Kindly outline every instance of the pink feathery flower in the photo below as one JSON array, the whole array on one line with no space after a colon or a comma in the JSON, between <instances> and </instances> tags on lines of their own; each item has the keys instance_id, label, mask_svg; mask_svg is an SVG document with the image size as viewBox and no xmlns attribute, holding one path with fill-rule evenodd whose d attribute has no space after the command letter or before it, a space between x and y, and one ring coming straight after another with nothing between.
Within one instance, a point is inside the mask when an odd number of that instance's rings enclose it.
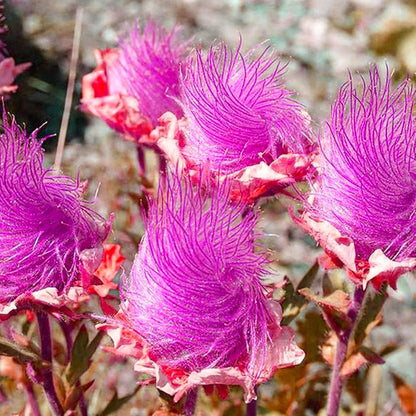
<instances>
[{"instance_id":1,"label":"pink feathery flower","mask_svg":"<svg viewBox=\"0 0 416 416\"><path fill-rule=\"evenodd\" d=\"M273 53L267 48L259 54L260 48L251 51L244 56L240 53L240 47L234 52L228 49L224 43L216 47L212 47L205 57L201 51L188 59L181 81L181 88L184 111L189 124L186 136L189 145L185 154L194 160L204 163L209 161L214 169L220 169L227 174L262 161L270 163L283 153L306 153L310 145L305 117L302 106L291 98L292 93L283 86L284 67L277 63Z\"/></svg>"},{"instance_id":2,"label":"pink feathery flower","mask_svg":"<svg viewBox=\"0 0 416 416\"><path fill-rule=\"evenodd\" d=\"M178 116L182 116L182 111L177 102L179 91L179 71L190 42L181 40L180 29L176 26L170 31L166 31L160 26L150 20L142 31L136 26L121 40L117 49L110 49L103 51L96 51L98 65L96 69L83 77L82 90L82 109L103 119L108 125L124 135L126 139L140 142L147 145L147 136L156 124L159 117L166 111L170 111Z\"/></svg>"},{"instance_id":3,"label":"pink feathery flower","mask_svg":"<svg viewBox=\"0 0 416 416\"><path fill-rule=\"evenodd\" d=\"M119 44L120 58L120 79L125 86L127 93L137 99L141 111L156 125L158 118L167 111L174 113L177 117L181 117L183 113L181 108L177 101L179 97L179 81L180 67L184 60L190 41L184 41L181 37L181 29L177 26L168 31L152 21L148 21L142 32L139 27L134 27L131 31Z\"/></svg>"},{"instance_id":4,"label":"pink feathery flower","mask_svg":"<svg viewBox=\"0 0 416 416\"><path fill-rule=\"evenodd\" d=\"M66 290L78 277L82 257L87 250L100 247L108 232L108 226L100 216L89 207L89 203L82 199L83 186L69 177L55 173L51 170L43 168L43 152L40 141L36 140L37 130L27 136L25 130L19 127L13 118L9 121L4 111L3 116L2 132L0 136L0 274L0 303L9 302L22 295L48 288L55 288L60 292Z\"/></svg>"},{"instance_id":5,"label":"pink feathery flower","mask_svg":"<svg viewBox=\"0 0 416 416\"><path fill-rule=\"evenodd\" d=\"M416 212L415 196L416 152L416 128L414 113L415 90L408 79L393 89L390 73L383 82L376 66L370 70L368 84L363 79L359 91L354 85L352 78L342 86L332 109L332 117L326 125L320 144L322 155L319 178L311 193L311 202L307 204L303 219L304 226L314 235L332 258L346 265L353 279L358 282L373 280L377 287L384 279L394 286L399 275L416 266L416 224L414 220Z\"/></svg>"},{"instance_id":6,"label":"pink feathery flower","mask_svg":"<svg viewBox=\"0 0 416 416\"><path fill-rule=\"evenodd\" d=\"M240 187L247 188L249 193L271 194L278 189L303 178L310 164L310 155L312 148L310 136L309 117L301 105L292 98L293 93L285 88L283 84L284 68L276 59L270 48L257 47L244 55L240 52L241 44L234 53L224 43L210 48L209 52L205 54L199 51L188 59L181 75L181 99L186 121L180 130L181 136L177 139L178 146L188 168L192 169L209 164L210 167L236 179ZM162 148L171 160L171 153Z\"/></svg>"},{"instance_id":7,"label":"pink feathery flower","mask_svg":"<svg viewBox=\"0 0 416 416\"><path fill-rule=\"evenodd\" d=\"M160 388L178 399L194 385L237 384L244 386L248 402L255 396L254 385L268 380L278 368L298 364L305 354L295 345L292 329L280 327L281 311L279 304L269 298L262 282L267 261L254 242L257 214L243 215L246 205L230 202L228 182L208 191L200 182L194 189L189 178L182 182L176 177L168 177L160 188L156 200L150 202L145 234L142 240L125 290L122 294L122 310L129 328L141 338L146 352L136 365L136 369L153 375L157 368L165 374L170 383L160 379Z\"/></svg>"}]
</instances>

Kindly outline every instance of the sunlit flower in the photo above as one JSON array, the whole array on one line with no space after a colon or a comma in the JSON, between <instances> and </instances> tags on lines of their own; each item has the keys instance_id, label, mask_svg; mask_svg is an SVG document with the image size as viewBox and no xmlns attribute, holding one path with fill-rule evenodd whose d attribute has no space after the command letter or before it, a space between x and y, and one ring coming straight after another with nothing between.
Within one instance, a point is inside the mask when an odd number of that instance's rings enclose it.
<instances>
[{"instance_id":1,"label":"sunlit flower","mask_svg":"<svg viewBox=\"0 0 416 416\"><path fill-rule=\"evenodd\" d=\"M117 289L118 285L114 281L119 270L125 259L125 258L121 252L121 246L116 244L103 244L103 254L101 262L97 269L95 270L93 275L87 275L87 286L90 293L94 293L103 298L107 297L111 289L112 290Z\"/></svg>"},{"instance_id":2,"label":"sunlit flower","mask_svg":"<svg viewBox=\"0 0 416 416\"><path fill-rule=\"evenodd\" d=\"M273 52L268 48L258 47L243 55L239 46L234 53L224 44L211 47L208 53L198 51L188 59L181 77L181 97L186 121L181 129L181 137L177 138L178 146L188 168L195 169L208 164L211 168L235 179L239 187L247 190L250 197L261 189L260 194L267 194L303 178L311 162L310 154L312 147L310 138L309 117L301 105L292 98L293 93L285 88L283 84L284 66L277 62ZM165 151L168 158L172 159L171 155Z\"/></svg>"},{"instance_id":3,"label":"sunlit flower","mask_svg":"<svg viewBox=\"0 0 416 416\"><path fill-rule=\"evenodd\" d=\"M281 311L279 304L268 298L265 287L261 280L265 273L266 259L253 241L257 214L242 215L246 205L229 202L229 184L225 183L208 192L201 184L193 189L188 178L182 183L177 177L168 177L159 190L156 200L151 201L146 224L146 232L142 240L125 289L122 294L122 311L129 328L142 340L142 354L135 368L153 375L161 370L164 375L163 381L159 376L158 387L179 399L184 393L195 385L226 384L238 384L244 387L248 402L255 397L254 385L267 381L278 368L298 364L303 358L303 352L295 345L291 329L280 327Z\"/></svg>"},{"instance_id":4,"label":"sunlit flower","mask_svg":"<svg viewBox=\"0 0 416 416\"><path fill-rule=\"evenodd\" d=\"M304 224L316 237L331 256L347 266L356 281L375 279L376 285L387 279L394 286L398 276L416 265L416 225L414 218L416 211L415 195L416 151L416 127L413 114L415 95L414 89L408 80L393 89L391 75L387 74L386 82L382 80L376 67L370 70L369 83L362 82L359 91L355 88L352 78L342 87L332 109L332 117L326 126L320 144L322 155L321 174L311 193L311 202L307 205L303 220Z\"/></svg>"},{"instance_id":5,"label":"sunlit flower","mask_svg":"<svg viewBox=\"0 0 416 416\"><path fill-rule=\"evenodd\" d=\"M125 138L147 144L147 136L156 124L159 117L166 111L170 111L178 116L182 116L182 111L176 100L179 94L179 74L180 66L184 58L189 42L181 40L180 31L177 26L170 31L166 31L160 26L150 20L142 30L136 26L121 40L117 49L109 49L102 51L95 51L98 64L97 69L83 77L82 94L82 109L103 119L111 127L123 134Z\"/></svg>"},{"instance_id":6,"label":"sunlit flower","mask_svg":"<svg viewBox=\"0 0 416 416\"><path fill-rule=\"evenodd\" d=\"M19 127L14 119L8 120L4 112L3 117L2 132L0 136L0 165L1 169L0 182L0 302L10 301L21 295L52 287L60 292L67 290L78 276L81 257L85 250L99 248L108 232L108 226L100 216L90 208L88 203L82 199L83 185L69 177L55 173L51 170L43 168L43 152L40 141L36 139L37 131L27 136L25 130Z\"/></svg>"},{"instance_id":7,"label":"sunlit flower","mask_svg":"<svg viewBox=\"0 0 416 416\"><path fill-rule=\"evenodd\" d=\"M168 32L161 26L149 20L142 32L139 27L134 27L126 37L119 43L120 57L120 79L126 89L127 93L137 99L141 110L151 121L155 125L159 117L168 110L179 117L183 114L181 108L177 102L179 95L179 79L180 67L184 60L190 42L182 39L178 25Z\"/></svg>"},{"instance_id":8,"label":"sunlit flower","mask_svg":"<svg viewBox=\"0 0 416 416\"><path fill-rule=\"evenodd\" d=\"M184 154L201 163L209 160L214 169L220 169L227 173L238 171L242 168L264 161L270 163L282 154L287 152L306 153L309 145L306 126L306 121L302 106L290 97L294 94L283 87L284 69L269 50L253 50L243 56L238 48L234 53L223 44L216 47L212 47L205 57L201 50L188 60L181 82L185 115L190 125L186 134L188 146Z\"/></svg>"}]
</instances>

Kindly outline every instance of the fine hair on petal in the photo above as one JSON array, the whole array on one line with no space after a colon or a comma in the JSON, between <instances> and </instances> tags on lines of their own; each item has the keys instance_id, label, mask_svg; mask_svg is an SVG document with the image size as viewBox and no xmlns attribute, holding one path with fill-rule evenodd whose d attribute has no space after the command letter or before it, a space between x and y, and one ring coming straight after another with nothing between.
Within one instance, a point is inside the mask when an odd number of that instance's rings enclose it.
<instances>
[{"instance_id":1,"label":"fine hair on petal","mask_svg":"<svg viewBox=\"0 0 416 416\"><path fill-rule=\"evenodd\" d=\"M150 202L145 232L122 296L127 303L126 313L133 327L149 345L152 356L162 366L190 371L199 371L205 368L239 366L246 368L255 380L265 360L267 346L269 342L268 326L272 320L267 304L265 290L261 280L264 275L267 260L254 242L257 213L245 211L246 205L230 201L231 184L227 181L211 186L201 180L194 186L191 179L169 174L160 187L156 198Z\"/></svg>"},{"instance_id":2,"label":"fine hair on petal","mask_svg":"<svg viewBox=\"0 0 416 416\"><path fill-rule=\"evenodd\" d=\"M178 25L168 31L152 20L148 20L141 31L138 24L134 25L122 39L119 44L120 55L119 64L114 69L129 94L137 99L141 111L155 124L160 116L168 110L178 117L182 116L182 110L177 101L179 94L179 74L181 65L189 46L189 41L182 40L181 29Z\"/></svg>"},{"instance_id":3,"label":"fine hair on petal","mask_svg":"<svg viewBox=\"0 0 416 416\"><path fill-rule=\"evenodd\" d=\"M0 288L0 301L12 300L20 295L49 287L54 287L60 290L66 289L77 277L80 258L80 254L83 250L98 247L107 235L108 230L104 219L89 207L89 203L82 199L82 187L80 183L67 176L52 171L43 167L43 159L42 140L37 139L38 130L29 135L16 122L14 118L9 119L3 110L3 122L0 137L0 273L2 277Z\"/></svg>"},{"instance_id":4,"label":"fine hair on petal","mask_svg":"<svg viewBox=\"0 0 416 416\"><path fill-rule=\"evenodd\" d=\"M341 88L332 109L331 119L327 122L320 140L320 146L323 157L321 172L317 182L313 187L314 202L309 209L316 215L329 222L345 235L353 239L359 259L367 260L373 250L380 249L391 259L397 260L416 256L416 225L414 218L416 211L416 129L414 111L415 90L410 81L406 80L393 88L392 74L387 70L386 80L383 80L377 67L370 68L368 81L361 77L360 89L356 87L352 75Z\"/></svg>"},{"instance_id":5,"label":"fine hair on petal","mask_svg":"<svg viewBox=\"0 0 416 416\"><path fill-rule=\"evenodd\" d=\"M283 78L286 67L279 62L270 46L259 45L245 54L241 53L241 39L239 45L234 52L223 43L214 44L207 53L197 50L188 59L181 73L180 87L183 109L188 122L186 155L199 163L210 162L212 167L230 173L262 161L271 162L284 152L306 153L310 146L308 125L302 105L290 97L294 94L283 86Z\"/></svg>"}]
</instances>

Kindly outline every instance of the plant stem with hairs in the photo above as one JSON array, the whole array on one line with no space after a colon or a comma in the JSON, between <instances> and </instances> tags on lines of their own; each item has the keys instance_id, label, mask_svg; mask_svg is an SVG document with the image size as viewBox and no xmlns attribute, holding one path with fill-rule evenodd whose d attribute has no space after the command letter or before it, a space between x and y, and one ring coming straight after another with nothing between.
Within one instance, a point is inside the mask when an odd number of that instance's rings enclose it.
<instances>
[{"instance_id":1,"label":"plant stem with hairs","mask_svg":"<svg viewBox=\"0 0 416 416\"><path fill-rule=\"evenodd\" d=\"M46 370L43 374L43 380L42 385L46 396L53 412L56 416L60 416L64 414L62 407L57 396L53 382L52 365L52 342L50 325L48 316L43 312L37 312L41 352L41 356L43 360L51 364L51 367Z\"/></svg>"},{"instance_id":2,"label":"plant stem with hairs","mask_svg":"<svg viewBox=\"0 0 416 416\"><path fill-rule=\"evenodd\" d=\"M194 414L197 401L198 389L194 388L187 393L186 399L184 407L184 412L185 416L193 416Z\"/></svg>"},{"instance_id":3,"label":"plant stem with hairs","mask_svg":"<svg viewBox=\"0 0 416 416\"><path fill-rule=\"evenodd\" d=\"M144 178L146 175L146 167L145 154L144 149L140 146L138 144L137 148L137 152L138 170L139 176L140 178Z\"/></svg>"},{"instance_id":4,"label":"plant stem with hairs","mask_svg":"<svg viewBox=\"0 0 416 416\"><path fill-rule=\"evenodd\" d=\"M339 409L341 396L344 380L341 371L347 355L349 341L362 306L365 295L365 291L362 287L358 286L355 289L352 301L348 311L348 317L350 318L351 324L345 329L337 333L338 339L334 365L332 373L330 387L327 404L327 416L337 416Z\"/></svg>"},{"instance_id":5,"label":"plant stem with hairs","mask_svg":"<svg viewBox=\"0 0 416 416\"><path fill-rule=\"evenodd\" d=\"M33 385L31 383L27 383L25 386L27 401L30 407L32 416L41 416L36 397L33 389Z\"/></svg>"},{"instance_id":6,"label":"plant stem with hairs","mask_svg":"<svg viewBox=\"0 0 416 416\"><path fill-rule=\"evenodd\" d=\"M257 414L257 399L255 399L253 400L247 404L246 412L246 416L256 416Z\"/></svg>"}]
</instances>

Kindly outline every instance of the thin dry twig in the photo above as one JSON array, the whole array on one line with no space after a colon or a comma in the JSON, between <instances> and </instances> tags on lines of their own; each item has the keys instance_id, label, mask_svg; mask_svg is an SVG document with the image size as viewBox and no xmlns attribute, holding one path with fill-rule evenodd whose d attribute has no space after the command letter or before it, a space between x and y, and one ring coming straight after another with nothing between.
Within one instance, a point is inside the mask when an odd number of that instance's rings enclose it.
<instances>
[{"instance_id":1,"label":"thin dry twig","mask_svg":"<svg viewBox=\"0 0 416 416\"><path fill-rule=\"evenodd\" d=\"M379 397L380 387L382 380L382 368L378 365L374 365L369 369L368 378L369 384L366 402L365 416L376 416L378 413L378 403Z\"/></svg>"},{"instance_id":2,"label":"thin dry twig","mask_svg":"<svg viewBox=\"0 0 416 416\"><path fill-rule=\"evenodd\" d=\"M59 134L57 147L54 164L54 170L59 171L61 166L66 137L70 116L77 69L80 45L81 33L82 29L83 11L83 7L78 7L76 11L74 31L73 41L70 65L64 108Z\"/></svg>"}]
</instances>

